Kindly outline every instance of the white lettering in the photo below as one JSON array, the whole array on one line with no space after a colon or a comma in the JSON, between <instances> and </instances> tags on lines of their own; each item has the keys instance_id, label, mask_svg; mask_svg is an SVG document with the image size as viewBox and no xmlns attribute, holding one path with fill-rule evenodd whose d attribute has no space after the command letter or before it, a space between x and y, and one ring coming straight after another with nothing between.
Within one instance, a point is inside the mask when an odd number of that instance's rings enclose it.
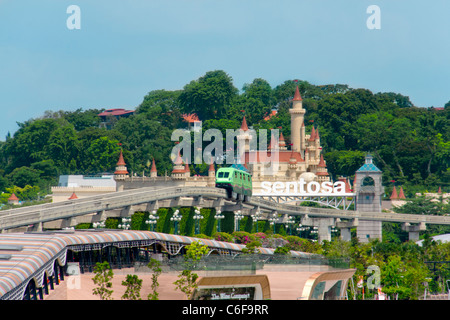
<instances>
[{"instance_id":1,"label":"white lettering","mask_svg":"<svg viewBox=\"0 0 450 320\"><path fill-rule=\"evenodd\" d=\"M272 188L275 193L282 193L285 188L284 183L279 181L273 184Z\"/></svg>"},{"instance_id":2,"label":"white lettering","mask_svg":"<svg viewBox=\"0 0 450 320\"><path fill-rule=\"evenodd\" d=\"M263 181L261 184L261 186L263 189L265 193L271 193L271 183L268 181Z\"/></svg>"},{"instance_id":3,"label":"white lettering","mask_svg":"<svg viewBox=\"0 0 450 320\"><path fill-rule=\"evenodd\" d=\"M81 29L81 11L79 6L75 5L69 5L71 6L67 7L66 13L69 14L73 13L72 14L72 15L68 17L66 21L66 25L69 30L77 29Z\"/></svg>"},{"instance_id":4,"label":"white lettering","mask_svg":"<svg viewBox=\"0 0 450 320\"><path fill-rule=\"evenodd\" d=\"M324 182L322 185L323 188L325 193L329 193L333 192L333 187L332 183L327 181L328 182Z\"/></svg>"},{"instance_id":5,"label":"white lettering","mask_svg":"<svg viewBox=\"0 0 450 320\"><path fill-rule=\"evenodd\" d=\"M345 193L345 183L341 181L339 181L334 183L334 192L337 193Z\"/></svg>"},{"instance_id":6,"label":"white lettering","mask_svg":"<svg viewBox=\"0 0 450 320\"><path fill-rule=\"evenodd\" d=\"M307 192L310 193L319 193L321 187L319 183L315 181L313 181L307 184ZM312 185L313 186L315 186L313 191Z\"/></svg>"},{"instance_id":7,"label":"white lettering","mask_svg":"<svg viewBox=\"0 0 450 320\"><path fill-rule=\"evenodd\" d=\"M268 181L261 181L262 194L273 194L308 195L306 194L315 195L321 194L342 195L350 195L351 193L346 192L346 186L344 182L340 181L334 183L326 181L321 183L313 181L306 183L304 179L300 178L298 182L294 181L283 182L281 181L272 182Z\"/></svg>"},{"instance_id":8,"label":"white lettering","mask_svg":"<svg viewBox=\"0 0 450 320\"><path fill-rule=\"evenodd\" d=\"M370 5L365 12L369 14L372 13L372 15L368 17L367 21L366 22L367 28L371 30L376 29L381 29L381 11L379 6L375 5Z\"/></svg>"}]
</instances>

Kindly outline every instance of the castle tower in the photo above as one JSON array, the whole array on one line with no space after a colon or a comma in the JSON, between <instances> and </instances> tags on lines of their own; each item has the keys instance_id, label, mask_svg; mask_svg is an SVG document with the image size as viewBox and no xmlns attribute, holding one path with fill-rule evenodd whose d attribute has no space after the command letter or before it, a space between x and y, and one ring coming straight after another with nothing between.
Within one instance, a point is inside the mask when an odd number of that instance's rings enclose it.
<instances>
[{"instance_id":1,"label":"castle tower","mask_svg":"<svg viewBox=\"0 0 450 320\"><path fill-rule=\"evenodd\" d=\"M119 180L126 180L124 179L128 178L128 173L125 161L124 160L122 150L121 150L119 155L119 159L116 165L116 170L114 173L114 178L116 181Z\"/></svg>"},{"instance_id":2,"label":"castle tower","mask_svg":"<svg viewBox=\"0 0 450 320\"><path fill-rule=\"evenodd\" d=\"M356 195L356 210L363 212L381 212L382 196L384 192L384 188L382 185L382 172L374 165L372 156L367 155L365 159L365 163L361 168L356 171L354 187ZM382 225L381 221L374 221L360 220L357 229L357 236L360 242L368 242L373 239L382 239Z\"/></svg>"},{"instance_id":3,"label":"castle tower","mask_svg":"<svg viewBox=\"0 0 450 320\"><path fill-rule=\"evenodd\" d=\"M179 152L178 155L176 159L175 160L171 176L174 179L185 179L186 177L186 172L185 167L183 164L182 158L181 157Z\"/></svg>"},{"instance_id":4,"label":"castle tower","mask_svg":"<svg viewBox=\"0 0 450 320\"><path fill-rule=\"evenodd\" d=\"M151 170L150 177L157 177L157 171L155 161L153 157Z\"/></svg>"},{"instance_id":5,"label":"castle tower","mask_svg":"<svg viewBox=\"0 0 450 320\"><path fill-rule=\"evenodd\" d=\"M238 143L244 143L244 148L243 152L247 152L250 151L250 140L252 140L252 136L250 135L248 126L246 120L245 116L244 115L243 120L240 128L240 132L237 136Z\"/></svg>"},{"instance_id":6,"label":"castle tower","mask_svg":"<svg viewBox=\"0 0 450 320\"><path fill-rule=\"evenodd\" d=\"M298 152L302 151L302 145L301 134L302 126L304 119L305 110L302 106L302 99L297 85L293 101L292 109L288 109L291 115L291 136L292 150Z\"/></svg>"},{"instance_id":7,"label":"castle tower","mask_svg":"<svg viewBox=\"0 0 450 320\"><path fill-rule=\"evenodd\" d=\"M321 153L320 159L317 170L316 174L318 182L321 183L330 180L329 175L327 171L325 162L322 154Z\"/></svg>"}]
</instances>

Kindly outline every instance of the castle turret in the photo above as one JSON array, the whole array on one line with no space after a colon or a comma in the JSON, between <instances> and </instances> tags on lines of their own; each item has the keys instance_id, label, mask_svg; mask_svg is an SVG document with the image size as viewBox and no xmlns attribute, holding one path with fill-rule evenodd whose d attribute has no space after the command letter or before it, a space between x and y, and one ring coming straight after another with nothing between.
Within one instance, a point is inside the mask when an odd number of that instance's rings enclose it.
<instances>
[{"instance_id":1,"label":"castle turret","mask_svg":"<svg viewBox=\"0 0 450 320\"><path fill-rule=\"evenodd\" d=\"M181 157L179 152L178 155L176 159L175 160L174 165L171 176L174 179L185 179L186 177L186 172L185 167L183 164L182 158Z\"/></svg>"},{"instance_id":2,"label":"castle turret","mask_svg":"<svg viewBox=\"0 0 450 320\"><path fill-rule=\"evenodd\" d=\"M129 174L127 170L126 164L124 160L122 150L121 150L119 155L119 159L116 165L116 170L114 173L114 179L117 180L125 180L127 177L128 179L128 174Z\"/></svg>"},{"instance_id":3,"label":"castle turret","mask_svg":"<svg viewBox=\"0 0 450 320\"><path fill-rule=\"evenodd\" d=\"M297 151L295 152L300 152L302 148L301 134L302 124L304 120L304 115L306 111L302 108L302 98L299 92L298 86L297 85L293 101L292 109L288 109L291 115L291 134L292 150Z\"/></svg>"},{"instance_id":4,"label":"castle turret","mask_svg":"<svg viewBox=\"0 0 450 320\"><path fill-rule=\"evenodd\" d=\"M318 179L318 182L323 183L321 182L328 181L329 181L329 175L327 171L325 162L323 156L323 154L321 154L319 163L317 169L316 175Z\"/></svg>"},{"instance_id":5,"label":"castle turret","mask_svg":"<svg viewBox=\"0 0 450 320\"><path fill-rule=\"evenodd\" d=\"M155 161L153 157L151 170L150 177L157 177L157 171Z\"/></svg>"}]
</instances>

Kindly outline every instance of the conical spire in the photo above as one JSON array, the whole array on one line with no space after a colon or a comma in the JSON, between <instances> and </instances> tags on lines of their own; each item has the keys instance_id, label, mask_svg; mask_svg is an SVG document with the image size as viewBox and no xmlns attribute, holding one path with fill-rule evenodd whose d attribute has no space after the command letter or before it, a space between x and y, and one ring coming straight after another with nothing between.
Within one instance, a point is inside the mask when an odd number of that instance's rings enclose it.
<instances>
[{"instance_id":1,"label":"conical spire","mask_svg":"<svg viewBox=\"0 0 450 320\"><path fill-rule=\"evenodd\" d=\"M12 193L10 197L7 199L10 201L15 201L19 200L17 196L13 193Z\"/></svg>"},{"instance_id":2,"label":"conical spire","mask_svg":"<svg viewBox=\"0 0 450 320\"><path fill-rule=\"evenodd\" d=\"M68 199L69 200L79 199L78 198L77 196L74 191L72 194Z\"/></svg>"},{"instance_id":3,"label":"conical spire","mask_svg":"<svg viewBox=\"0 0 450 320\"><path fill-rule=\"evenodd\" d=\"M316 137L316 134L314 126L313 125L312 130L310 136L309 141L314 141Z\"/></svg>"},{"instance_id":4,"label":"conical spire","mask_svg":"<svg viewBox=\"0 0 450 320\"><path fill-rule=\"evenodd\" d=\"M152 163L151 172L157 172L156 166L154 158L153 157Z\"/></svg>"},{"instance_id":5,"label":"conical spire","mask_svg":"<svg viewBox=\"0 0 450 320\"><path fill-rule=\"evenodd\" d=\"M400 199L406 199L405 195L404 194L403 188L401 187L398 197Z\"/></svg>"},{"instance_id":6,"label":"conical spire","mask_svg":"<svg viewBox=\"0 0 450 320\"><path fill-rule=\"evenodd\" d=\"M125 166L126 164L124 160L122 150L120 150L119 159L117 163L117 166Z\"/></svg>"},{"instance_id":7,"label":"conical spire","mask_svg":"<svg viewBox=\"0 0 450 320\"><path fill-rule=\"evenodd\" d=\"M249 130L246 120L245 116L244 115L243 120L241 126L241 128L240 129L244 131L248 131Z\"/></svg>"},{"instance_id":8,"label":"conical spire","mask_svg":"<svg viewBox=\"0 0 450 320\"><path fill-rule=\"evenodd\" d=\"M296 101L302 101L302 98L300 94L298 86L297 85L293 100Z\"/></svg>"},{"instance_id":9,"label":"conical spire","mask_svg":"<svg viewBox=\"0 0 450 320\"><path fill-rule=\"evenodd\" d=\"M326 167L325 160L324 162L323 154L321 154L320 160L318 166L319 167Z\"/></svg>"},{"instance_id":10,"label":"conical spire","mask_svg":"<svg viewBox=\"0 0 450 320\"><path fill-rule=\"evenodd\" d=\"M395 200L398 199L398 195L395 187L394 185L393 191L390 197L391 200Z\"/></svg>"}]
</instances>

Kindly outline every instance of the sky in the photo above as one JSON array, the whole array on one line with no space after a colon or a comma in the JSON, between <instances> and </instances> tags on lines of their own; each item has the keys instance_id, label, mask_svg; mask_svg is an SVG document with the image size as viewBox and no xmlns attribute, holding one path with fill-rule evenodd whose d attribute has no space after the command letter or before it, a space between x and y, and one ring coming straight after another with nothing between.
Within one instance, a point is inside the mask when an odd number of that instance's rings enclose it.
<instances>
[{"instance_id":1,"label":"sky","mask_svg":"<svg viewBox=\"0 0 450 320\"><path fill-rule=\"evenodd\" d=\"M443 107L450 99L450 0L419 1L409 0L130 0L0 0L0 140L4 141L8 131L12 136L18 128L17 124L43 116L45 111L112 108L136 109L147 93L153 90L178 90L209 71L222 70L232 77L234 85L239 89L257 78L264 78L273 88L287 80L300 79L316 85L331 84L347 84L353 88L365 88L374 92L395 92L409 97L414 105L422 107ZM367 10L373 5L377 7L378 11ZM76 5L79 11L67 10Z\"/></svg>"}]
</instances>

